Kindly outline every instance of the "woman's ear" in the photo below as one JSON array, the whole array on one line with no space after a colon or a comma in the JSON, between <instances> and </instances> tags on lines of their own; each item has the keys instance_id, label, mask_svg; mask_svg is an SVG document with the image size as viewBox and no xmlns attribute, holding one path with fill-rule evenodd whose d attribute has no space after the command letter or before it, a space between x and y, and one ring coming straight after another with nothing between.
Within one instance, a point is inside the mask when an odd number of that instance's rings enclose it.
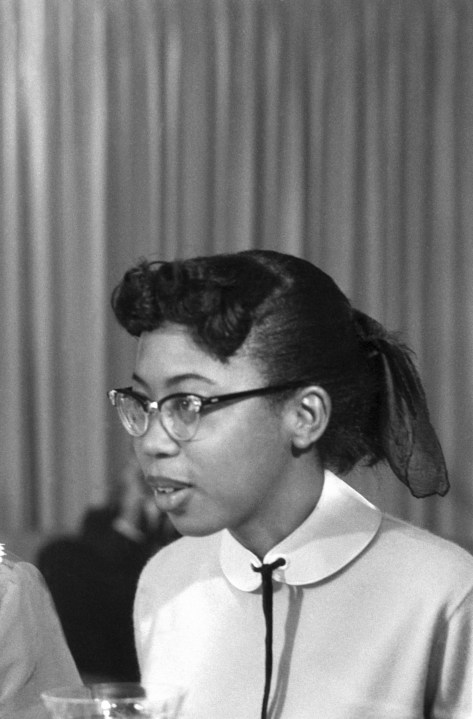
<instances>
[{"instance_id":1,"label":"woman's ear","mask_svg":"<svg viewBox=\"0 0 473 719\"><path fill-rule=\"evenodd\" d=\"M293 398L292 415L292 442L295 449L301 450L305 450L312 446L323 434L329 422L331 411L331 402L330 397L324 389L318 386L309 386L298 392Z\"/></svg>"}]
</instances>

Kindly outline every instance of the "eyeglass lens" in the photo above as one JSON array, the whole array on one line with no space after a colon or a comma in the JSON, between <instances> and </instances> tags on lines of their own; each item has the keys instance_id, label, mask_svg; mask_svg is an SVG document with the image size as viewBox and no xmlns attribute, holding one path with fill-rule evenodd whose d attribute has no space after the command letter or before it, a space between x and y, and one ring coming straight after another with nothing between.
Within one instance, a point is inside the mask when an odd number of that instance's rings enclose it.
<instances>
[{"instance_id":1,"label":"eyeglass lens","mask_svg":"<svg viewBox=\"0 0 473 719\"><path fill-rule=\"evenodd\" d=\"M161 422L168 433L174 438L184 440L192 438L197 428L202 403L198 397L186 396L171 398L164 402L160 410ZM141 436L147 431L149 420L149 413L135 397L119 393L117 397L117 406L121 420L126 430L134 436Z\"/></svg>"},{"instance_id":2,"label":"eyeglass lens","mask_svg":"<svg viewBox=\"0 0 473 719\"><path fill-rule=\"evenodd\" d=\"M126 430L134 436L139 436L145 433L148 423L148 416L142 405L134 398L118 392L116 400L116 404L120 418Z\"/></svg>"}]
</instances>

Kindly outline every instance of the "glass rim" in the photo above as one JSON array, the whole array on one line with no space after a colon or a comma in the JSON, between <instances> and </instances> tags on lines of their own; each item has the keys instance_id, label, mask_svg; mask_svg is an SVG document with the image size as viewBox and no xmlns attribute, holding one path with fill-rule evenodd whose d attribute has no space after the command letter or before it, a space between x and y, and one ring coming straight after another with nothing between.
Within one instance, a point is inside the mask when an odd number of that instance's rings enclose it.
<instances>
[{"instance_id":1,"label":"glass rim","mask_svg":"<svg viewBox=\"0 0 473 719\"><path fill-rule=\"evenodd\" d=\"M104 701L108 700L135 701L139 699L147 700L146 690L141 684L132 682L93 682L91 683L72 685L63 685L44 690L41 694L41 698L45 700L51 701L75 703L80 703L86 701Z\"/></svg>"}]
</instances>

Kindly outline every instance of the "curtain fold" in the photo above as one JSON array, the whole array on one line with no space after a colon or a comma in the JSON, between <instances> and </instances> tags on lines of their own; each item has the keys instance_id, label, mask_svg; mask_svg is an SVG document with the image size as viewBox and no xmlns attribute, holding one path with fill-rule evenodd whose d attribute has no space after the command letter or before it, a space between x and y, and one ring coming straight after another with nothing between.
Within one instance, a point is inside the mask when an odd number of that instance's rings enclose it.
<instances>
[{"instance_id":1,"label":"curtain fold","mask_svg":"<svg viewBox=\"0 0 473 719\"><path fill-rule=\"evenodd\" d=\"M471 3L463 0L83 0L2 0L0 7L0 329L3 340L0 356L0 530L35 529L52 532L75 527L86 506L103 501L129 447L105 398L107 388L128 381L135 344L115 326L109 306L110 291L126 269L144 255L160 258L262 247L290 252L307 258L331 273L356 306L403 335L414 349L451 476L453 490L445 499L412 500L386 471L374 472L362 489L386 509L465 544L473 543L469 520L473 507L472 468L473 240L473 28Z\"/></svg>"}]
</instances>

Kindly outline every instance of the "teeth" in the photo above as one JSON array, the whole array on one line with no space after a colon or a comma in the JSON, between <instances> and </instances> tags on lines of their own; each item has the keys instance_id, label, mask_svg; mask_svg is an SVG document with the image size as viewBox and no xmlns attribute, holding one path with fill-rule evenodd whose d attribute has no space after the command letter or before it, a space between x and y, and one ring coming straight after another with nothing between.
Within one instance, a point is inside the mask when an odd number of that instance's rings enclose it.
<instances>
[{"instance_id":1,"label":"teeth","mask_svg":"<svg viewBox=\"0 0 473 719\"><path fill-rule=\"evenodd\" d=\"M160 493L164 493L168 494L173 492L175 491L174 488L168 487L160 487L162 488L157 488L157 492Z\"/></svg>"}]
</instances>

